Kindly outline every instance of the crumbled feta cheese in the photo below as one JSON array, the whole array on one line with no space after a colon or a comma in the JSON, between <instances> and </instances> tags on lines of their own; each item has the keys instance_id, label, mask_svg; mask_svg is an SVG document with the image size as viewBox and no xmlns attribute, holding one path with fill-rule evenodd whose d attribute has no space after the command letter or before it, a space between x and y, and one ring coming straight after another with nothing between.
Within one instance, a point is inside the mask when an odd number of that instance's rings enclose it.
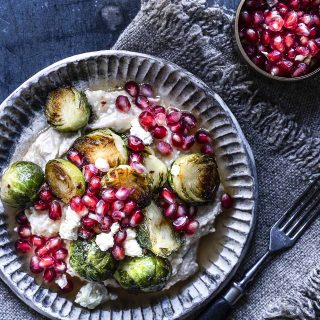
<instances>
[{"instance_id":1,"label":"crumbled feta cheese","mask_svg":"<svg viewBox=\"0 0 320 320\"><path fill-rule=\"evenodd\" d=\"M62 221L59 232L62 239L71 240L76 240L78 237L78 229L80 225L80 221L82 216L86 215L88 211L86 210L85 210L80 214L72 210L70 206L67 206L65 210L64 208L65 214L65 219Z\"/></svg>"},{"instance_id":2,"label":"crumbled feta cheese","mask_svg":"<svg viewBox=\"0 0 320 320\"><path fill-rule=\"evenodd\" d=\"M125 231L127 231L127 235L126 239L123 244L125 252L125 255L134 257L135 256L142 256L143 252L142 249L136 239L136 231L131 228L129 228Z\"/></svg>"},{"instance_id":3,"label":"crumbled feta cheese","mask_svg":"<svg viewBox=\"0 0 320 320\"><path fill-rule=\"evenodd\" d=\"M107 232L109 233L102 233L97 235L95 241L101 251L106 251L114 246L114 239L113 237L115 235L111 232Z\"/></svg>"},{"instance_id":4,"label":"crumbled feta cheese","mask_svg":"<svg viewBox=\"0 0 320 320\"><path fill-rule=\"evenodd\" d=\"M119 223L117 221L115 224L114 222L111 226L110 230L112 231L109 231L113 234L114 234L119 231L120 227Z\"/></svg>"},{"instance_id":5,"label":"crumbled feta cheese","mask_svg":"<svg viewBox=\"0 0 320 320\"><path fill-rule=\"evenodd\" d=\"M49 218L48 211L49 210L44 210L38 211L33 207L30 208L25 210L25 214L26 214L30 223L32 234L36 235L41 236L49 237L57 235L59 232L60 225L62 220L57 220L55 221Z\"/></svg>"},{"instance_id":6,"label":"crumbled feta cheese","mask_svg":"<svg viewBox=\"0 0 320 320\"><path fill-rule=\"evenodd\" d=\"M60 275L56 278L55 283L62 289L66 287L68 283L67 278L65 274L61 274L63 275Z\"/></svg>"},{"instance_id":7,"label":"crumbled feta cheese","mask_svg":"<svg viewBox=\"0 0 320 320\"><path fill-rule=\"evenodd\" d=\"M137 117L131 121L130 135L136 136L137 137L141 139L145 145L150 145L153 141L153 139L151 133L143 129L140 125L140 124Z\"/></svg>"},{"instance_id":8,"label":"crumbled feta cheese","mask_svg":"<svg viewBox=\"0 0 320 320\"><path fill-rule=\"evenodd\" d=\"M86 308L91 309L93 309L102 303L110 299L110 296L106 287L98 283L95 283L92 282L88 283L80 289L76 296L75 302Z\"/></svg>"},{"instance_id":9,"label":"crumbled feta cheese","mask_svg":"<svg viewBox=\"0 0 320 320\"><path fill-rule=\"evenodd\" d=\"M127 236L126 239L128 240L135 239L136 237L136 233L134 229L130 228L129 228L125 231L127 232Z\"/></svg>"},{"instance_id":10,"label":"crumbled feta cheese","mask_svg":"<svg viewBox=\"0 0 320 320\"><path fill-rule=\"evenodd\" d=\"M102 158L97 158L96 162L95 160L95 165L97 168L98 169L102 172L107 172L110 168L108 161Z\"/></svg>"}]
</instances>

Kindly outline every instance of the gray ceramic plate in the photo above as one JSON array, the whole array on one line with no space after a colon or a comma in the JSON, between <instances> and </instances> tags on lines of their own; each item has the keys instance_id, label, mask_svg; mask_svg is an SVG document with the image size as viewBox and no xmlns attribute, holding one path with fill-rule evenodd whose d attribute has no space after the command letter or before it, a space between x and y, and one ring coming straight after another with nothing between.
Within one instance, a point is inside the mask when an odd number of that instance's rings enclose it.
<instances>
[{"instance_id":1,"label":"gray ceramic plate","mask_svg":"<svg viewBox=\"0 0 320 320\"><path fill-rule=\"evenodd\" d=\"M257 197L257 183L254 162L250 148L241 131L237 122L220 97L209 89L205 84L191 74L175 65L161 59L141 54L122 51L100 51L73 56L54 64L38 73L27 81L14 92L1 104L0 115L0 166L1 172L11 160L14 153L25 146L39 128L46 125L41 109L47 94L54 87L76 83L86 87L98 87L106 83L110 85L122 85L128 80L151 83L159 94L178 106L190 110L201 118L205 127L210 130L214 138L217 160L224 185L235 200L234 208L226 211L217 219L216 232L201 241L198 258L200 269L198 273L187 281L161 293L140 296L129 295L120 301L107 304L92 311L81 308L73 302L72 297L66 297L44 287L26 272L28 268L24 264L24 259L16 254L13 244L13 234L8 213L1 204L0 223L0 276L18 297L40 313L52 319L164 319L176 319L185 317L215 296L231 278L246 253L255 223L255 210Z\"/></svg>"}]
</instances>

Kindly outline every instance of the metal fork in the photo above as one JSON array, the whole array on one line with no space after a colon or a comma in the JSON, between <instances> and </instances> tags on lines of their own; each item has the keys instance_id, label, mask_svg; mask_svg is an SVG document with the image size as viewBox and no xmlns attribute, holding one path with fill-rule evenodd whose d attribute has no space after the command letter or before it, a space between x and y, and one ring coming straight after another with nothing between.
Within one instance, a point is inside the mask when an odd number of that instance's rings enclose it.
<instances>
[{"instance_id":1,"label":"metal fork","mask_svg":"<svg viewBox=\"0 0 320 320\"><path fill-rule=\"evenodd\" d=\"M274 225L271 229L270 234L269 247L265 254L246 272L244 276L239 282L233 283L232 287L219 299L206 309L196 320L226 320L228 314L236 303L244 294L250 282L252 282L255 277L265 264L267 260L276 253L283 251L293 246L310 224L320 213L320 178L318 177L314 182L310 184L300 197L296 200L292 206Z\"/></svg>"}]
</instances>

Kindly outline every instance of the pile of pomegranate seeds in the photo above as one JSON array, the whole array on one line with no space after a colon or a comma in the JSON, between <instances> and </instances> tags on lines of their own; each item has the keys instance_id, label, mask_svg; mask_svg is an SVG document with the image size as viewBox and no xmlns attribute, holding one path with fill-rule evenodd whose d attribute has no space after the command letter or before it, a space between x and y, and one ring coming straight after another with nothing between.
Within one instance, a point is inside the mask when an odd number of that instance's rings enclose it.
<instances>
[{"instance_id":1,"label":"pile of pomegranate seeds","mask_svg":"<svg viewBox=\"0 0 320 320\"><path fill-rule=\"evenodd\" d=\"M196 233L199 227L199 222L195 218L197 211L197 207L188 205L182 202L174 193L171 189L165 187L161 190L159 198L159 202L160 206L163 210L164 216L171 220L173 225L174 229L180 232L183 232L188 235L192 235Z\"/></svg>"},{"instance_id":2,"label":"pile of pomegranate seeds","mask_svg":"<svg viewBox=\"0 0 320 320\"><path fill-rule=\"evenodd\" d=\"M49 238L33 235L31 229L29 222L24 212L19 212L16 217L16 220L18 224L18 234L20 238L16 240L15 244L16 250L22 253L29 253L34 248L34 255L31 257L29 266L32 273L37 274L43 273L43 280L45 283L49 283L55 280L58 275L66 274L67 268L66 259L68 255L68 250L63 247L64 244L62 239L58 236ZM73 291L73 285L70 279L68 279L68 284L60 291L67 292Z\"/></svg>"},{"instance_id":3,"label":"pile of pomegranate seeds","mask_svg":"<svg viewBox=\"0 0 320 320\"><path fill-rule=\"evenodd\" d=\"M248 0L244 3L239 19L239 33L242 45L249 58L260 68L273 75L284 77L300 77L309 73L319 67L320 63L320 33L319 0L294 0L272 1L272 6L268 5L268 1L264 0Z\"/></svg>"}]
</instances>

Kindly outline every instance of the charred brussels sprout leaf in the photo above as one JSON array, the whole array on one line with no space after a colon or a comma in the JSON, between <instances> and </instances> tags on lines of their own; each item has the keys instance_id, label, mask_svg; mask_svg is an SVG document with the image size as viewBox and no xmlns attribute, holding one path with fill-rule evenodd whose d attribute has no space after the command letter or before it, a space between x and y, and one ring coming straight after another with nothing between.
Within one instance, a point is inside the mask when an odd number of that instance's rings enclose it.
<instances>
[{"instance_id":1,"label":"charred brussels sprout leaf","mask_svg":"<svg viewBox=\"0 0 320 320\"><path fill-rule=\"evenodd\" d=\"M85 181L84 177L82 173L75 165L68 161L63 159L56 159L49 161L46 165L45 172L45 176L46 180L50 187L53 193L64 202L67 203L69 202L71 198L77 195L83 195L85 192Z\"/></svg>"},{"instance_id":2,"label":"charred brussels sprout leaf","mask_svg":"<svg viewBox=\"0 0 320 320\"><path fill-rule=\"evenodd\" d=\"M149 155L144 157L144 165L152 179L152 182L153 190L157 190L164 185L167 179L168 169L167 171L167 166L159 159L155 156L153 155Z\"/></svg>"},{"instance_id":3,"label":"charred brussels sprout leaf","mask_svg":"<svg viewBox=\"0 0 320 320\"><path fill-rule=\"evenodd\" d=\"M17 161L9 166L9 167L4 173L2 177L1 194L1 198L4 202L13 207L17 208L21 208L25 207L29 205L36 200L38 191L44 181L44 174L41 168L37 165L31 162L23 161Z\"/></svg>"},{"instance_id":4,"label":"charred brussels sprout leaf","mask_svg":"<svg viewBox=\"0 0 320 320\"><path fill-rule=\"evenodd\" d=\"M127 165L121 165L117 167L110 169L107 173L102 179L101 183L103 187L119 188L122 186L134 189L134 193L131 195L131 199L137 202L140 207L145 207L150 203L152 196L152 181L149 174L142 174L138 173L135 169Z\"/></svg>"},{"instance_id":5,"label":"charred brussels sprout leaf","mask_svg":"<svg viewBox=\"0 0 320 320\"><path fill-rule=\"evenodd\" d=\"M180 248L182 241L178 233L175 232L170 221L165 218L157 205L153 201L145 210L145 215L143 223L137 227L137 240L141 246L152 251L155 255L163 257L167 257Z\"/></svg>"},{"instance_id":6,"label":"charred brussels sprout leaf","mask_svg":"<svg viewBox=\"0 0 320 320\"><path fill-rule=\"evenodd\" d=\"M76 131L86 126L89 120L90 114L90 107L87 101L85 94L71 87L66 88L59 88L54 90L49 93L46 103L45 108L45 115L49 124L53 126L57 130L61 132L67 132Z\"/></svg>"},{"instance_id":7,"label":"charred brussels sprout leaf","mask_svg":"<svg viewBox=\"0 0 320 320\"><path fill-rule=\"evenodd\" d=\"M70 254L69 261L70 265L75 272L80 276L88 280L93 281L103 281L109 278L113 274L117 267L117 262L109 251L101 251L97 245L96 246L95 240L87 241L76 240L70 243Z\"/></svg>"},{"instance_id":8,"label":"charred brussels sprout leaf","mask_svg":"<svg viewBox=\"0 0 320 320\"><path fill-rule=\"evenodd\" d=\"M127 149L125 145L125 141L118 135L109 129L101 129L92 132L88 134L77 139L72 147L79 152L84 155L85 159L90 163L94 163L99 158L107 160L111 168L123 164L127 164L128 158Z\"/></svg>"},{"instance_id":9,"label":"charred brussels sprout leaf","mask_svg":"<svg viewBox=\"0 0 320 320\"><path fill-rule=\"evenodd\" d=\"M171 186L180 198L189 203L201 204L202 203L213 201L220 182L219 174L217 168L216 162L213 158L203 154L197 153L186 155L175 160L172 165L169 176L169 182Z\"/></svg>"},{"instance_id":10,"label":"charred brussels sprout leaf","mask_svg":"<svg viewBox=\"0 0 320 320\"><path fill-rule=\"evenodd\" d=\"M140 257L126 257L120 264L117 270L114 275L114 277L121 287L127 290L135 292L151 292L160 291L166 284L171 275L171 265L169 261L161 257L156 256L151 253L145 255Z\"/></svg>"}]
</instances>

